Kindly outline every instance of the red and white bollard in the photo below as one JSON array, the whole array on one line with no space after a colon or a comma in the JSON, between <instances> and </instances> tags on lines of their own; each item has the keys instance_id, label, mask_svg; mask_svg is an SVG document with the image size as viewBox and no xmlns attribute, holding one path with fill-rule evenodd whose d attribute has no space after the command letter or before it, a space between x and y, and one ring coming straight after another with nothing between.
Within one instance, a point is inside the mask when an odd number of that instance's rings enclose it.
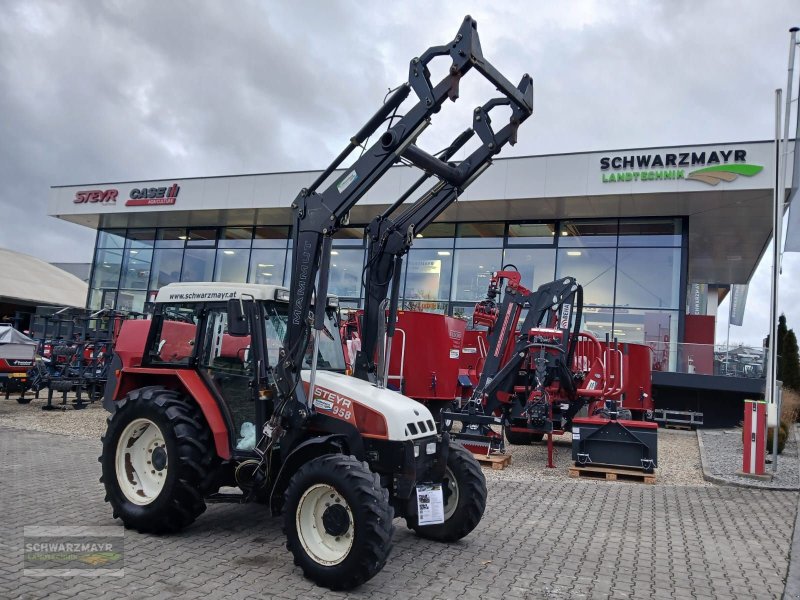
<instances>
[{"instance_id":1,"label":"red and white bollard","mask_svg":"<svg viewBox=\"0 0 800 600\"><path fill-rule=\"evenodd\" d=\"M742 472L745 475L765 476L765 456L767 421L766 401L757 400L744 400L744 409L743 462Z\"/></svg>"}]
</instances>

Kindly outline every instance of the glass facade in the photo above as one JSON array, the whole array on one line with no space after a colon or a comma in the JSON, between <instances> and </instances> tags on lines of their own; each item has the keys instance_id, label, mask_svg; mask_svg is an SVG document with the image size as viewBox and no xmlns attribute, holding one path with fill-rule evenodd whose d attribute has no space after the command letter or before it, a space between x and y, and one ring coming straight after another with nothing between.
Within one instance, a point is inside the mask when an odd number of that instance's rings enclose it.
<instances>
[{"instance_id":1,"label":"glass facade","mask_svg":"<svg viewBox=\"0 0 800 600\"><path fill-rule=\"evenodd\" d=\"M531 289L561 276L573 276L584 286L585 328L602 338L607 334L625 342L677 341L683 298L681 287L684 230L682 219L641 219L581 220L526 223L434 223L418 236L404 263L400 292L403 308L469 317L476 302L484 298L492 272L510 264L522 273L522 284ZM114 306L142 310L147 299L162 286L175 281L218 281L289 285L290 231L287 226L261 226L253 227L121 229L98 231L89 302L92 308ZM353 226L340 230L333 240L329 292L339 295L343 306L362 305L365 250L363 227Z\"/></svg>"}]
</instances>

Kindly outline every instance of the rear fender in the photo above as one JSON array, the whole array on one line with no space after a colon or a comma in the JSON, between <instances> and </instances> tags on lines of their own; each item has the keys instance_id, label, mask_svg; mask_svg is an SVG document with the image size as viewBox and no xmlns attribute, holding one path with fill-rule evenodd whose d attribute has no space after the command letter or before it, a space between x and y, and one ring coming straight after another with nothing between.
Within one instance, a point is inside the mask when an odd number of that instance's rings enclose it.
<instances>
[{"instance_id":1,"label":"rear fender","mask_svg":"<svg viewBox=\"0 0 800 600\"><path fill-rule=\"evenodd\" d=\"M284 493L292 476L300 469L302 465L317 457L330 454L350 454L346 436L342 434L333 434L311 438L298 445L287 457L281 466L272 488L269 505L273 515L281 514L284 498Z\"/></svg>"},{"instance_id":2,"label":"rear fender","mask_svg":"<svg viewBox=\"0 0 800 600\"><path fill-rule=\"evenodd\" d=\"M117 378L115 391L111 397L113 401L109 402L107 395L103 405L113 413L115 409L114 403L118 401L132 390L152 386L159 386L178 391L193 400L199 407L202 412L212 434L216 451L219 457L223 459L230 459L232 456L229 432L226 421L215 399L198 373L189 369L133 368L121 370L115 377Z\"/></svg>"}]
</instances>

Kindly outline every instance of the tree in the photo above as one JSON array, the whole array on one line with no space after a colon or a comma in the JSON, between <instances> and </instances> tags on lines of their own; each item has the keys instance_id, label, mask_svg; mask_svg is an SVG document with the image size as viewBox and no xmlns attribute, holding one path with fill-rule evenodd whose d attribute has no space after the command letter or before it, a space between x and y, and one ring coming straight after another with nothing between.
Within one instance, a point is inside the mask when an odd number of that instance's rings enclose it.
<instances>
[{"instance_id":1,"label":"tree","mask_svg":"<svg viewBox=\"0 0 800 600\"><path fill-rule=\"evenodd\" d=\"M783 380L783 356L785 339L788 329L787 330L786 318L784 314L780 314L777 335L777 380Z\"/></svg>"},{"instance_id":2,"label":"tree","mask_svg":"<svg viewBox=\"0 0 800 600\"><path fill-rule=\"evenodd\" d=\"M800 355L798 351L798 345L796 336L793 330L789 329L786 333L782 350L783 360L784 364L782 381L784 386L793 390L800 391Z\"/></svg>"}]
</instances>

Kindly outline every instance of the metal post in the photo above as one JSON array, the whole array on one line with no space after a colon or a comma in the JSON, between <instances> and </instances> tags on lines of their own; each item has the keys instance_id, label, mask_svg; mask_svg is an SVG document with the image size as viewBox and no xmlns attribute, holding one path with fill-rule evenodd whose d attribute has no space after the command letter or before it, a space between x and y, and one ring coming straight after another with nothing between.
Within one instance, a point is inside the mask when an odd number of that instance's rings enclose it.
<instances>
[{"instance_id":1,"label":"metal post","mask_svg":"<svg viewBox=\"0 0 800 600\"><path fill-rule=\"evenodd\" d=\"M781 218L780 185L780 170L781 166L780 151L780 135L782 90L778 89L775 92L775 174L773 206L773 227L772 270L770 292L770 308L769 317L770 329L768 354L767 377L765 389L765 400L771 404L774 395L777 361L777 314L780 231Z\"/></svg>"},{"instance_id":2,"label":"metal post","mask_svg":"<svg viewBox=\"0 0 800 600\"><path fill-rule=\"evenodd\" d=\"M772 457L772 470L773 474L777 472L778 440L780 429L780 421L782 398L782 386L776 386L775 393L776 391L777 417L777 424L773 432Z\"/></svg>"}]
</instances>

